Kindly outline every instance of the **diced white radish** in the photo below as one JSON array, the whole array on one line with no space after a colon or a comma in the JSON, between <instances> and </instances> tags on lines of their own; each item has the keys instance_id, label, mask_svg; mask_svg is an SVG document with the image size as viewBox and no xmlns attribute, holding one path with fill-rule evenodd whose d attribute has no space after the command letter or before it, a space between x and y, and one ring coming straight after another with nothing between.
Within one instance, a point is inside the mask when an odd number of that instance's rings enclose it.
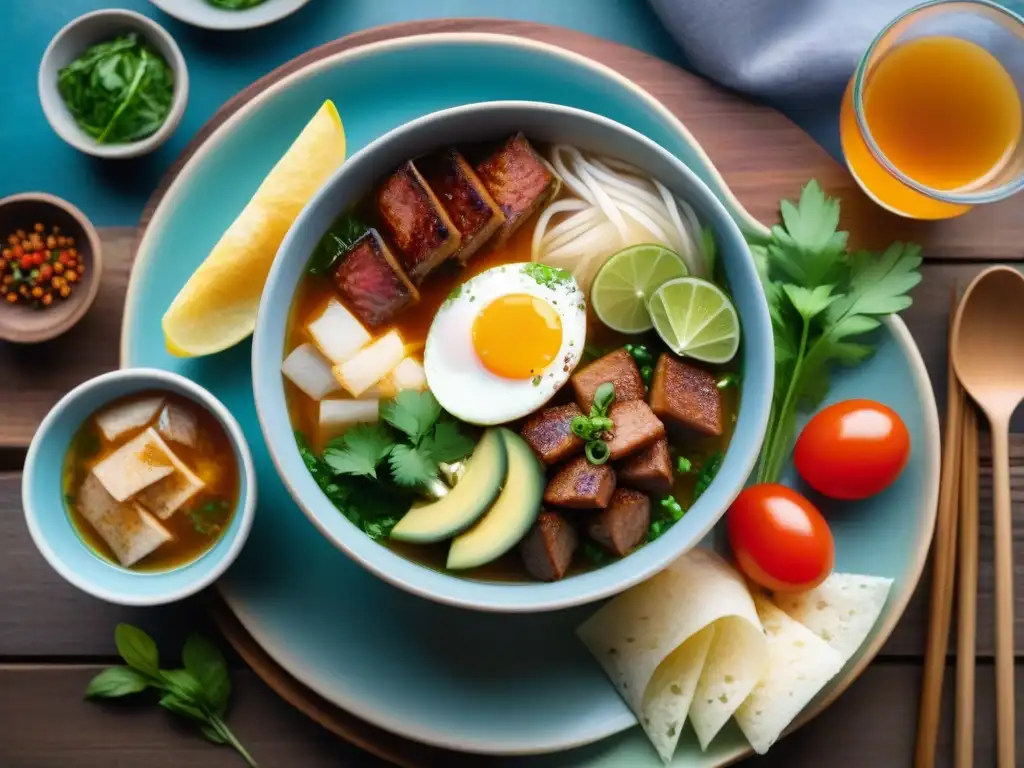
<instances>
[{"instance_id":1,"label":"diced white radish","mask_svg":"<svg viewBox=\"0 0 1024 768\"><path fill-rule=\"evenodd\" d=\"M119 502L111 496L94 473L90 473L84 482L75 499L76 508L111 548L120 563L125 566L131 566L174 537L162 524L136 502Z\"/></svg>"},{"instance_id":2,"label":"diced white radish","mask_svg":"<svg viewBox=\"0 0 1024 768\"><path fill-rule=\"evenodd\" d=\"M330 393L340 390L341 386L332 373L330 363L313 344L305 343L296 348L284 361L281 367L282 373L310 398L318 401Z\"/></svg>"},{"instance_id":3,"label":"diced white radish","mask_svg":"<svg viewBox=\"0 0 1024 768\"><path fill-rule=\"evenodd\" d=\"M168 403L161 412L157 424L157 431L166 439L190 447L195 447L198 433L198 420L194 411L175 403Z\"/></svg>"},{"instance_id":4,"label":"diced white radish","mask_svg":"<svg viewBox=\"0 0 1024 768\"><path fill-rule=\"evenodd\" d=\"M140 491L174 472L176 468L172 452L154 429L151 427L123 445L96 465L93 472L106 490L116 501L123 502Z\"/></svg>"},{"instance_id":5,"label":"diced white radish","mask_svg":"<svg viewBox=\"0 0 1024 768\"><path fill-rule=\"evenodd\" d=\"M113 441L134 430L147 426L156 416L164 402L164 397L146 397L117 404L105 409L95 416L96 424L107 440Z\"/></svg>"},{"instance_id":6,"label":"diced white radish","mask_svg":"<svg viewBox=\"0 0 1024 768\"><path fill-rule=\"evenodd\" d=\"M163 520L171 516L205 487L205 483L175 456L172 456L175 466L175 472L142 490L135 498L147 509Z\"/></svg>"},{"instance_id":7,"label":"diced white radish","mask_svg":"<svg viewBox=\"0 0 1024 768\"><path fill-rule=\"evenodd\" d=\"M394 384L391 375L385 377L364 391L359 397L360 400L376 400L393 398L397 394L397 389Z\"/></svg>"},{"instance_id":8,"label":"diced white radish","mask_svg":"<svg viewBox=\"0 0 1024 768\"><path fill-rule=\"evenodd\" d=\"M371 340L371 336L357 319L337 300L332 298L318 318L307 324L307 330L320 351L334 364L340 364L350 359Z\"/></svg>"},{"instance_id":9,"label":"diced white radish","mask_svg":"<svg viewBox=\"0 0 1024 768\"><path fill-rule=\"evenodd\" d=\"M358 400L344 399L333 399L320 401L319 420L319 427L321 440L328 440L339 435L352 426L359 423L373 423L379 421L379 400L362 399Z\"/></svg>"},{"instance_id":10,"label":"diced white radish","mask_svg":"<svg viewBox=\"0 0 1024 768\"><path fill-rule=\"evenodd\" d=\"M332 368L334 375L344 388L355 397L358 397L369 388L386 377L395 368L405 355L404 343L397 331L392 330L365 347L349 360Z\"/></svg>"},{"instance_id":11,"label":"diced white radish","mask_svg":"<svg viewBox=\"0 0 1024 768\"><path fill-rule=\"evenodd\" d=\"M411 357L405 357L391 373L390 379L397 390L409 389L421 391L426 389L427 383L424 369L420 362Z\"/></svg>"}]
</instances>

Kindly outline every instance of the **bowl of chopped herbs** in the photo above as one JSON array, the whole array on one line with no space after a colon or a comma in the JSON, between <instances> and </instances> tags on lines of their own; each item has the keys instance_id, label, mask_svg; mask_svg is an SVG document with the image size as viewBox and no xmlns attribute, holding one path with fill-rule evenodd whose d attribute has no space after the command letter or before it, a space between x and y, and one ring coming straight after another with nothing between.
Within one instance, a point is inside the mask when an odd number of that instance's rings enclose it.
<instances>
[{"instance_id":1,"label":"bowl of chopped herbs","mask_svg":"<svg viewBox=\"0 0 1024 768\"><path fill-rule=\"evenodd\" d=\"M149 0L156 6L166 13L188 24L202 28L218 30L239 30L255 28L270 24L290 15L308 3L310 0Z\"/></svg>"},{"instance_id":2,"label":"bowl of chopped herbs","mask_svg":"<svg viewBox=\"0 0 1024 768\"><path fill-rule=\"evenodd\" d=\"M77 150L102 158L126 158L146 154L164 143L175 130L185 110L188 92L188 77L184 57L174 40L160 25L139 13L116 8L86 14L73 20L57 33L44 53L39 72L38 87L44 114L57 134Z\"/></svg>"}]
</instances>

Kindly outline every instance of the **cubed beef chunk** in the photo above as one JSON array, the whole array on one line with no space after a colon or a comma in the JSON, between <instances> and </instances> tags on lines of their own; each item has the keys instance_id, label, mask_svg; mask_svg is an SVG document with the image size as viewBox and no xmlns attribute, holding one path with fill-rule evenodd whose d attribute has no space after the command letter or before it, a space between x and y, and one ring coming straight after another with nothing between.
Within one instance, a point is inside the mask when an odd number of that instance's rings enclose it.
<instances>
[{"instance_id":1,"label":"cubed beef chunk","mask_svg":"<svg viewBox=\"0 0 1024 768\"><path fill-rule=\"evenodd\" d=\"M706 436L720 436L723 431L723 416L722 395L716 384L715 376L708 372L683 362L666 352L658 359L651 383L650 403L654 412L669 424L687 428Z\"/></svg>"},{"instance_id":2,"label":"cubed beef chunk","mask_svg":"<svg viewBox=\"0 0 1024 768\"><path fill-rule=\"evenodd\" d=\"M586 524L586 532L595 541L611 553L621 557L629 553L643 538L650 524L650 499L643 493L633 490L621 488L615 491L607 508L588 517Z\"/></svg>"},{"instance_id":3,"label":"cubed beef chunk","mask_svg":"<svg viewBox=\"0 0 1024 768\"><path fill-rule=\"evenodd\" d=\"M673 486L673 472L667 439L662 438L635 455L627 459L617 468L618 480L623 485L641 490L658 497L668 494Z\"/></svg>"},{"instance_id":4,"label":"cubed beef chunk","mask_svg":"<svg viewBox=\"0 0 1024 768\"><path fill-rule=\"evenodd\" d=\"M520 544L520 553L526 570L533 578L548 582L559 580L564 577L571 563L578 541L578 536L573 526L559 513L542 510L530 531Z\"/></svg>"},{"instance_id":5,"label":"cubed beef chunk","mask_svg":"<svg viewBox=\"0 0 1024 768\"><path fill-rule=\"evenodd\" d=\"M507 141L476 167L476 171L494 200L498 205L505 217L505 222L497 232L496 242L504 242L512 233L547 201L557 195L561 182L547 161L536 152L523 134L518 133Z\"/></svg>"},{"instance_id":6,"label":"cubed beef chunk","mask_svg":"<svg viewBox=\"0 0 1024 768\"><path fill-rule=\"evenodd\" d=\"M459 232L412 162L409 161L386 179L377 192L376 201L382 227L396 247L398 259L414 284L419 285L429 273L459 248L462 239Z\"/></svg>"},{"instance_id":7,"label":"cubed beef chunk","mask_svg":"<svg viewBox=\"0 0 1024 768\"><path fill-rule=\"evenodd\" d=\"M377 231L371 229L355 241L334 272L333 281L346 306L366 327L375 328L389 321L400 310L419 299L418 293Z\"/></svg>"},{"instance_id":8,"label":"cubed beef chunk","mask_svg":"<svg viewBox=\"0 0 1024 768\"><path fill-rule=\"evenodd\" d=\"M505 222L505 216L469 163L462 154L452 148L437 152L415 161L415 165L461 235L461 244L452 257L464 263L476 253Z\"/></svg>"},{"instance_id":9,"label":"cubed beef chunk","mask_svg":"<svg viewBox=\"0 0 1024 768\"><path fill-rule=\"evenodd\" d=\"M583 414L575 403L565 405L546 408L529 419L521 430L521 435L543 462L549 465L558 463L582 451L585 442L571 432L571 423L574 418Z\"/></svg>"},{"instance_id":10,"label":"cubed beef chunk","mask_svg":"<svg viewBox=\"0 0 1024 768\"><path fill-rule=\"evenodd\" d=\"M639 370L633 358L623 347L596 360L574 373L571 380L578 404L585 413L589 413L598 387L605 382L612 382L615 390L615 402L623 402L635 400L644 400L645 390Z\"/></svg>"},{"instance_id":11,"label":"cubed beef chunk","mask_svg":"<svg viewBox=\"0 0 1024 768\"><path fill-rule=\"evenodd\" d=\"M615 473L610 464L595 465L590 463L583 455L570 460L548 482L543 498L544 502L553 506L582 509L601 509L607 506L615 489L616 482Z\"/></svg>"},{"instance_id":12,"label":"cubed beef chunk","mask_svg":"<svg viewBox=\"0 0 1024 768\"><path fill-rule=\"evenodd\" d=\"M613 423L611 438L607 441L611 460L617 460L636 453L665 436L665 426L643 399L624 402L614 402L608 414Z\"/></svg>"}]
</instances>

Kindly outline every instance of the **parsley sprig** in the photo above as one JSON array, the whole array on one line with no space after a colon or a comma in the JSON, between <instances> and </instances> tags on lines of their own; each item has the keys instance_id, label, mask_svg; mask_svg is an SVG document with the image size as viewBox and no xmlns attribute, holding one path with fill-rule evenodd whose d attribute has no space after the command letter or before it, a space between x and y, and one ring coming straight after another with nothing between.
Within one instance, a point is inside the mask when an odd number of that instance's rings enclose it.
<instances>
[{"instance_id":1,"label":"parsley sprig","mask_svg":"<svg viewBox=\"0 0 1024 768\"><path fill-rule=\"evenodd\" d=\"M574 416L569 426L573 434L585 441L585 456L591 464L598 465L606 463L610 457L610 452L605 438L614 426L612 419L608 417L608 411L615 399L614 383L605 381L596 389L589 415Z\"/></svg>"},{"instance_id":2,"label":"parsley sprig","mask_svg":"<svg viewBox=\"0 0 1024 768\"><path fill-rule=\"evenodd\" d=\"M186 640L182 652L183 669L160 669L158 649L152 638L138 627L120 623L115 630L115 646L127 665L106 669L93 678L86 689L85 696L90 699L117 698L151 689L162 692L158 703L166 709L199 722L202 734L213 743L230 745L243 757L249 766L256 768L256 762L234 735L223 719L231 692L231 683L226 662L218 648L202 636L192 635Z\"/></svg>"},{"instance_id":3,"label":"parsley sprig","mask_svg":"<svg viewBox=\"0 0 1024 768\"><path fill-rule=\"evenodd\" d=\"M337 475L352 475L379 479L380 466L386 458L391 481L401 487L424 490L439 482L439 464L458 461L470 453L476 443L463 433L458 423L446 417L432 393L403 390L393 399L382 403L380 409L381 423L355 425L327 446L324 452L324 463Z\"/></svg>"},{"instance_id":4,"label":"parsley sprig","mask_svg":"<svg viewBox=\"0 0 1024 768\"><path fill-rule=\"evenodd\" d=\"M911 243L893 243L882 255L866 251L847 252L848 233L839 229L839 201L825 195L816 180L804 186L798 205L785 200L780 205L782 224L773 227L769 237L750 236L752 253L765 290L773 329L776 362L775 389L768 427L756 475L757 482L776 482L790 452L799 407L816 407L828 391L831 364L855 365L873 354L873 343L863 335L880 327L880 317L905 310L913 302L907 293L920 282L921 247Z\"/></svg>"}]
</instances>

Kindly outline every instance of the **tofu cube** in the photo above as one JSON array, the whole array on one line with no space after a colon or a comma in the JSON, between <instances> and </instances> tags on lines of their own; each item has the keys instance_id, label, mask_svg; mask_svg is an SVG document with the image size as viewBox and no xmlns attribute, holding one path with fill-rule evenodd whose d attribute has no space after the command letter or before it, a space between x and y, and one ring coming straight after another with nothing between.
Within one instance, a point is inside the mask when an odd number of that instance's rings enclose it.
<instances>
[{"instance_id":1,"label":"tofu cube","mask_svg":"<svg viewBox=\"0 0 1024 768\"><path fill-rule=\"evenodd\" d=\"M349 360L333 368L334 375L340 384L354 397L358 397L369 388L389 375L405 356L405 345L397 331L392 330L364 348Z\"/></svg>"},{"instance_id":2,"label":"tofu cube","mask_svg":"<svg viewBox=\"0 0 1024 768\"><path fill-rule=\"evenodd\" d=\"M313 344L305 343L294 349L283 362L281 368L283 375L308 396L317 402L332 393L340 390L341 386L332 373L330 363Z\"/></svg>"},{"instance_id":3,"label":"tofu cube","mask_svg":"<svg viewBox=\"0 0 1024 768\"><path fill-rule=\"evenodd\" d=\"M173 473L142 490L135 498L142 505L162 520L167 519L188 502L206 486L203 480L199 477L175 455L170 454L175 468Z\"/></svg>"},{"instance_id":4,"label":"tofu cube","mask_svg":"<svg viewBox=\"0 0 1024 768\"><path fill-rule=\"evenodd\" d=\"M195 412L187 408L174 403L168 403L161 412L157 422L157 431L166 439L190 447L195 447L198 435L198 422Z\"/></svg>"},{"instance_id":5,"label":"tofu cube","mask_svg":"<svg viewBox=\"0 0 1024 768\"><path fill-rule=\"evenodd\" d=\"M173 539L172 535L163 525L136 502L119 502L110 495L95 473L90 473L79 490L75 500L76 509L92 526L108 545L121 564L128 567L150 554L163 544Z\"/></svg>"},{"instance_id":6,"label":"tofu cube","mask_svg":"<svg viewBox=\"0 0 1024 768\"><path fill-rule=\"evenodd\" d=\"M158 396L135 399L112 405L95 416L96 424L106 440L115 441L126 434L146 426L155 419L164 402L164 398Z\"/></svg>"},{"instance_id":7,"label":"tofu cube","mask_svg":"<svg viewBox=\"0 0 1024 768\"><path fill-rule=\"evenodd\" d=\"M120 502L126 500L175 471L175 466L170 449L155 430L151 427L126 443L96 465L92 471L106 490L114 499Z\"/></svg>"},{"instance_id":8,"label":"tofu cube","mask_svg":"<svg viewBox=\"0 0 1024 768\"><path fill-rule=\"evenodd\" d=\"M423 391L427 388L427 383L424 369L421 363L410 357L406 357L393 370L389 378L395 390L404 390L409 389Z\"/></svg>"},{"instance_id":9,"label":"tofu cube","mask_svg":"<svg viewBox=\"0 0 1024 768\"><path fill-rule=\"evenodd\" d=\"M371 336L355 316L351 313L336 299L331 298L319 316L307 324L307 330L321 353L333 364L339 364L349 359L371 340Z\"/></svg>"},{"instance_id":10,"label":"tofu cube","mask_svg":"<svg viewBox=\"0 0 1024 768\"><path fill-rule=\"evenodd\" d=\"M329 440L343 433L351 426L361 423L373 423L379 421L379 400L367 399L354 400L346 399L338 400L324 400L320 402L319 419L319 427L321 440Z\"/></svg>"}]
</instances>

